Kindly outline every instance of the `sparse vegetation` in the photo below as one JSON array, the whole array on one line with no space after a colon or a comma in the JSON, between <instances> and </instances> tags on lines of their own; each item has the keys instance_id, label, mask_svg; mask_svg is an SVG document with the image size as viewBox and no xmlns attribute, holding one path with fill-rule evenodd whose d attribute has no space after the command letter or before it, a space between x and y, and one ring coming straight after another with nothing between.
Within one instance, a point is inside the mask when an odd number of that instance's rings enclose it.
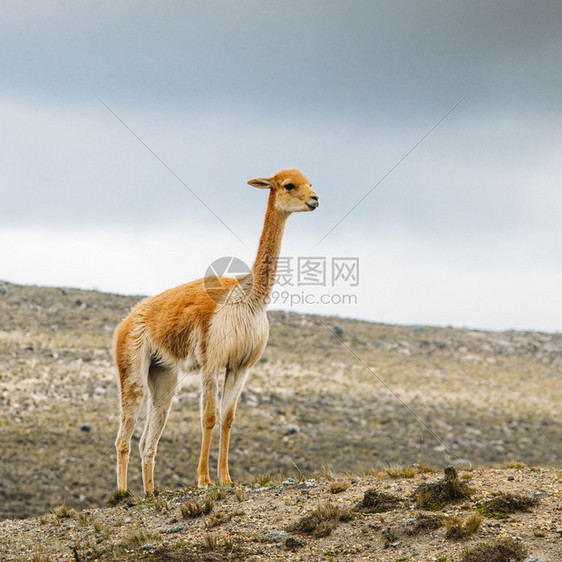
<instances>
[{"instance_id":1,"label":"sparse vegetation","mask_svg":"<svg viewBox=\"0 0 562 562\"><path fill-rule=\"evenodd\" d=\"M214 501L207 497L203 503L191 498L181 503L180 508L180 512L183 518L190 519L200 517L203 515L208 515L214 508Z\"/></svg>"},{"instance_id":2,"label":"sparse vegetation","mask_svg":"<svg viewBox=\"0 0 562 562\"><path fill-rule=\"evenodd\" d=\"M103 540L105 538L109 535L109 531L107 527L100 521L96 520L94 520L92 526L94 532L98 538Z\"/></svg>"},{"instance_id":3,"label":"sparse vegetation","mask_svg":"<svg viewBox=\"0 0 562 562\"><path fill-rule=\"evenodd\" d=\"M283 474L278 474L274 476L270 472L263 474L253 478L250 480L250 484L257 485L260 487L269 487L277 485L281 483L284 479Z\"/></svg>"},{"instance_id":4,"label":"sparse vegetation","mask_svg":"<svg viewBox=\"0 0 562 562\"><path fill-rule=\"evenodd\" d=\"M466 550L463 553L462 562L500 562L513 561L518 562L524 560L526 553L526 549L516 540L509 538L504 538L486 543L482 543Z\"/></svg>"},{"instance_id":5,"label":"sparse vegetation","mask_svg":"<svg viewBox=\"0 0 562 562\"><path fill-rule=\"evenodd\" d=\"M505 468L512 469L519 469L524 468L527 466L523 463L518 461L509 461L505 463L504 464Z\"/></svg>"},{"instance_id":6,"label":"sparse vegetation","mask_svg":"<svg viewBox=\"0 0 562 562\"><path fill-rule=\"evenodd\" d=\"M419 462L417 466L417 471L421 474L426 474L431 473L438 472L438 469L435 468L426 463L422 462Z\"/></svg>"},{"instance_id":7,"label":"sparse vegetation","mask_svg":"<svg viewBox=\"0 0 562 562\"><path fill-rule=\"evenodd\" d=\"M416 469L412 466L408 466L404 467L388 467L385 472L389 477L394 479L401 478L414 478L416 475Z\"/></svg>"},{"instance_id":8,"label":"sparse vegetation","mask_svg":"<svg viewBox=\"0 0 562 562\"><path fill-rule=\"evenodd\" d=\"M75 559L108 562L112 560L154 560L159 562L242 560L249 557L263 561L282 557L282 552L299 551L300 556L312 559L348 557L353 560L375 555L382 562L394 562L407 559L411 550L436 560L458 560L460 549L459 542L477 537L484 519L481 513L470 513L475 503L468 497L457 499L451 513L411 512L413 496L425 477L417 471L415 479L405 477L379 480L375 476L355 477L345 496L348 506L331 492L350 476L334 473L332 482L308 480L304 482L289 480L275 487L250 487L217 488L226 494L214 508L215 490L186 490L165 492L144 498L133 505L119 504L114 508L80 512L71 517L57 518L53 512L48 515L48 525L42 527L42 536L52 536L36 554L58 560L64 546L57 537L67 536ZM498 538L507 533L524 536L514 543L492 540L464 550L465 560L493 561L502 559L506 552L515 560L517 543L537 542L543 548L556 548L557 542L553 542L548 520L543 516L529 519L524 529L521 520L506 521L499 524L489 523L485 535ZM492 491L489 484L511 485L504 476L510 469L480 470L473 471L473 485L480 496L483 486L496 503L487 504L497 509L506 505L527 508L512 499L528 499L529 495L508 494L502 490ZM547 490L549 484L556 490L558 474L555 470L535 472L522 468L521 479ZM29 545L30 526L26 521L20 535L13 531L15 522L4 522L12 527L0 537L0 550L5 551L14 540ZM557 505L554 493L540 502L550 505L549 515ZM238 488L244 490L244 512L236 495ZM158 499L167 507L157 510ZM449 471L445 479L452 480L455 475ZM251 533L239 534L249 528ZM390 494L395 489L401 493Z\"/></svg>"},{"instance_id":9,"label":"sparse vegetation","mask_svg":"<svg viewBox=\"0 0 562 562\"><path fill-rule=\"evenodd\" d=\"M157 542L161 540L161 536L157 533L153 533L148 531L144 529L134 529L129 532L124 538L121 542L121 546L126 546L135 547L142 546L149 543L153 542Z\"/></svg>"},{"instance_id":10,"label":"sparse vegetation","mask_svg":"<svg viewBox=\"0 0 562 562\"><path fill-rule=\"evenodd\" d=\"M374 488L371 488L366 491L362 500L358 507L358 509L373 513L382 513L394 509L400 505L401 501L400 499L392 495L386 493L380 492Z\"/></svg>"},{"instance_id":11,"label":"sparse vegetation","mask_svg":"<svg viewBox=\"0 0 562 562\"><path fill-rule=\"evenodd\" d=\"M478 513L473 513L464 521L458 517L451 517L446 523L446 537L449 539L464 539L473 535L479 530L483 520L483 516Z\"/></svg>"},{"instance_id":12,"label":"sparse vegetation","mask_svg":"<svg viewBox=\"0 0 562 562\"><path fill-rule=\"evenodd\" d=\"M241 512L232 512L228 513L224 511L218 511L212 515L205 521L205 525L208 529L219 526L232 520L236 516L241 515Z\"/></svg>"},{"instance_id":13,"label":"sparse vegetation","mask_svg":"<svg viewBox=\"0 0 562 562\"><path fill-rule=\"evenodd\" d=\"M441 527L445 524L445 518L442 514L437 514L418 512L412 526L407 529L407 534L411 535L415 535L432 531Z\"/></svg>"},{"instance_id":14,"label":"sparse vegetation","mask_svg":"<svg viewBox=\"0 0 562 562\"><path fill-rule=\"evenodd\" d=\"M208 551L213 552L219 550L224 551L228 553L232 552L235 548L235 544L231 537L225 534L220 535L212 533L209 533L204 536L203 542L204 548Z\"/></svg>"},{"instance_id":15,"label":"sparse vegetation","mask_svg":"<svg viewBox=\"0 0 562 562\"><path fill-rule=\"evenodd\" d=\"M353 513L348 509L343 509L338 505L330 503L326 503L319 506L310 513L306 515L289 527L289 531L310 535L317 537L324 537L330 535L335 527L341 522L346 522L353 519Z\"/></svg>"},{"instance_id":16,"label":"sparse vegetation","mask_svg":"<svg viewBox=\"0 0 562 562\"><path fill-rule=\"evenodd\" d=\"M459 479L456 470L452 467L445 468L445 478L437 482L420 484L414 492L417 507L429 511L439 511L446 505L472 496L473 491L468 485Z\"/></svg>"},{"instance_id":17,"label":"sparse vegetation","mask_svg":"<svg viewBox=\"0 0 562 562\"><path fill-rule=\"evenodd\" d=\"M114 506L118 505L122 503L126 503L128 505L134 505L135 501L132 494L129 490L124 490L116 489L106 500L106 504L109 506Z\"/></svg>"},{"instance_id":18,"label":"sparse vegetation","mask_svg":"<svg viewBox=\"0 0 562 562\"><path fill-rule=\"evenodd\" d=\"M478 506L478 511L488 518L503 519L509 514L519 511L529 511L539 503L539 499L518 494L506 493L500 492L491 499L484 502Z\"/></svg>"},{"instance_id":19,"label":"sparse vegetation","mask_svg":"<svg viewBox=\"0 0 562 562\"><path fill-rule=\"evenodd\" d=\"M328 487L330 493L334 494L338 494L345 491L350 488L350 484L349 482L337 481L331 481Z\"/></svg>"},{"instance_id":20,"label":"sparse vegetation","mask_svg":"<svg viewBox=\"0 0 562 562\"><path fill-rule=\"evenodd\" d=\"M224 499L228 496L228 490L222 487L216 487L212 489L207 493L206 499L212 501L212 502L216 501L220 501Z\"/></svg>"},{"instance_id":21,"label":"sparse vegetation","mask_svg":"<svg viewBox=\"0 0 562 562\"><path fill-rule=\"evenodd\" d=\"M157 495L152 503L152 507L157 511L159 512L163 512L167 511L171 508L170 507L167 501L166 501L162 498L158 496Z\"/></svg>"},{"instance_id":22,"label":"sparse vegetation","mask_svg":"<svg viewBox=\"0 0 562 562\"><path fill-rule=\"evenodd\" d=\"M55 517L59 520L61 519L72 518L76 516L76 512L74 509L70 508L65 504L62 504L54 509L53 513Z\"/></svg>"}]
</instances>

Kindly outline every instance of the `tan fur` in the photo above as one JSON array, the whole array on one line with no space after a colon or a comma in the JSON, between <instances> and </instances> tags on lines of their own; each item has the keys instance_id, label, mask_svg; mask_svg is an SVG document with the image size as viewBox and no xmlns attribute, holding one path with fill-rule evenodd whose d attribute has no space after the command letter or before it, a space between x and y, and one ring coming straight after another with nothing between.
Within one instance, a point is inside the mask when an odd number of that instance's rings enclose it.
<instances>
[{"instance_id":1,"label":"tan fur","mask_svg":"<svg viewBox=\"0 0 562 562\"><path fill-rule=\"evenodd\" d=\"M198 486L211 485L209 470L209 452L212 432L217 419L218 374L225 372L220 408L220 439L218 476L221 483L232 483L228 468L230 432L235 416L236 405L249 369L258 361L266 345L269 330L265 307L273 285L286 219L293 212L314 210L318 205L318 198L307 179L299 170L282 170L271 178L257 178L248 182L251 186L270 189L265 220L256 258L250 275L242 279L210 278L194 281L140 302L115 330L115 359L119 373L121 404L121 423L116 441L118 489L127 489L127 473L131 438L145 390L149 389L146 422L139 446L142 460L143 485L146 493L154 491L154 461L158 442L164 428L181 373L201 370L201 410L202 442L198 473Z\"/></svg>"}]
</instances>

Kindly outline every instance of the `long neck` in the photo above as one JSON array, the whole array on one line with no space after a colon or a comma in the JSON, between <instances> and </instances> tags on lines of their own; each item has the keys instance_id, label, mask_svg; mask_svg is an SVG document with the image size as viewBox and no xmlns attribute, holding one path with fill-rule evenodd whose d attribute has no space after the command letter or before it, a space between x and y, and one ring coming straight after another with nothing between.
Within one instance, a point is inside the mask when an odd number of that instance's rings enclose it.
<instances>
[{"instance_id":1,"label":"long neck","mask_svg":"<svg viewBox=\"0 0 562 562\"><path fill-rule=\"evenodd\" d=\"M283 213L276 210L274 206L274 193L270 192L263 230L260 240L256 258L252 270L252 283L249 297L251 301L265 307L266 301L271 293L275 279L278 258L280 253L281 244L285 226L289 213Z\"/></svg>"}]
</instances>

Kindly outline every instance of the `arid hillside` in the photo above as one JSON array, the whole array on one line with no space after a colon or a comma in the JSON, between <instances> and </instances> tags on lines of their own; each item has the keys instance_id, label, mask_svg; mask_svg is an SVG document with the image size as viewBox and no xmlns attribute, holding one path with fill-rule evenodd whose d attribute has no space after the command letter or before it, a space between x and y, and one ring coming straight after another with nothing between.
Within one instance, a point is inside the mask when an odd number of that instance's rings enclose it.
<instances>
[{"instance_id":1,"label":"arid hillside","mask_svg":"<svg viewBox=\"0 0 562 562\"><path fill-rule=\"evenodd\" d=\"M350 473L336 475L324 469L310 478L294 478L263 476L232 487L178 488L147 497L109 497L114 507L74 510L63 504L46 514L30 519L0 521L0 559L6 562L29 560L36 562L137 561L168 562L199 561L203 562L288 560L293 561L349 561L368 560L380 562L414 561L467 562L559 562L562 558L561 494L562 472L556 469L528 468L519 463L508 463L507 467L496 469L487 468L439 472L424 464L405 467L390 467L385 470L361 475Z\"/></svg>"},{"instance_id":2,"label":"arid hillside","mask_svg":"<svg viewBox=\"0 0 562 562\"><path fill-rule=\"evenodd\" d=\"M250 376L238 408L231 444L231 474L242 483L266 473L305 480L320 470L351 474L376 473L390 466L423 463L442 469L445 465L488 467L518 461L529 467L562 467L562 335L530 332L491 332L418 326L391 326L339 318L272 312L270 340L264 356ZM63 504L78 510L99 508L115 486L115 457L113 445L118 425L118 393L111 353L112 329L138 299L92 291L21 286L0 282L0 519L38 516ZM160 444L156 465L156 484L162 491L194 486L200 441L197 375L189 375L184 379ZM131 461L130 486L135 494L141 491L140 461L136 447L143 423L139 420ZM218 439L213 440L212 461L216 465Z\"/></svg>"}]
</instances>

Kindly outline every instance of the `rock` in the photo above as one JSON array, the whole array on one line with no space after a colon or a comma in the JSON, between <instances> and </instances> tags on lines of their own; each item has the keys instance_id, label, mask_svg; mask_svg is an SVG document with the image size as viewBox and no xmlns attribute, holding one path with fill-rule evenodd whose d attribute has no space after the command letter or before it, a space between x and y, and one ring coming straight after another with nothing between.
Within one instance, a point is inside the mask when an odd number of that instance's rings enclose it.
<instances>
[{"instance_id":1,"label":"rock","mask_svg":"<svg viewBox=\"0 0 562 562\"><path fill-rule=\"evenodd\" d=\"M285 429L286 434L288 435L295 434L300 432L300 428L298 425L292 424L288 424Z\"/></svg>"},{"instance_id":2,"label":"rock","mask_svg":"<svg viewBox=\"0 0 562 562\"><path fill-rule=\"evenodd\" d=\"M186 528L185 526L181 525L176 525L174 526L169 528L166 532L167 534L171 534L180 532L185 530Z\"/></svg>"},{"instance_id":3,"label":"rock","mask_svg":"<svg viewBox=\"0 0 562 562\"><path fill-rule=\"evenodd\" d=\"M337 325L334 325L332 329L333 334L338 338L342 338L344 334L344 329Z\"/></svg>"},{"instance_id":4,"label":"rock","mask_svg":"<svg viewBox=\"0 0 562 562\"><path fill-rule=\"evenodd\" d=\"M81 431L85 433L89 433L91 430L91 425L86 423L86 424L81 425L80 430Z\"/></svg>"}]
</instances>

